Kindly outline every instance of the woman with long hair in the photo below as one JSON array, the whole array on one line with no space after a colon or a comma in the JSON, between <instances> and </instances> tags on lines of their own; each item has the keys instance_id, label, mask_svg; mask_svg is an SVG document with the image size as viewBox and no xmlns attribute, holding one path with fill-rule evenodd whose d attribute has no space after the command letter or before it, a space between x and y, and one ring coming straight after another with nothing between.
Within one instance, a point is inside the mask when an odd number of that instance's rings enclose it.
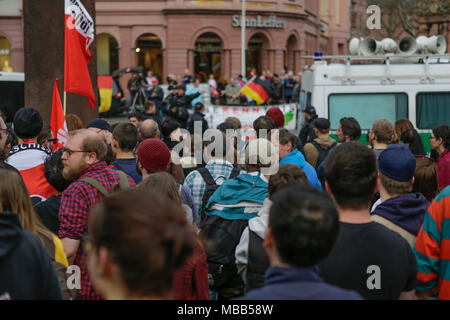
<instances>
[{"instance_id":1,"label":"woman with long hair","mask_svg":"<svg viewBox=\"0 0 450 320\"><path fill-rule=\"evenodd\" d=\"M414 156L426 156L427 154L425 148L419 135L415 129L406 129L400 136L400 142L406 144Z\"/></svg>"},{"instance_id":2,"label":"woman with long hair","mask_svg":"<svg viewBox=\"0 0 450 320\"><path fill-rule=\"evenodd\" d=\"M35 212L28 192L22 177L15 172L3 169L0 169L0 212L12 212L17 214L23 229L35 235L40 241L50 257L56 270L61 289L65 297L69 299L73 296L73 292L69 291L66 284L66 269L69 265L60 239L46 228L40 220Z\"/></svg>"},{"instance_id":3,"label":"woman with long hair","mask_svg":"<svg viewBox=\"0 0 450 320\"><path fill-rule=\"evenodd\" d=\"M422 193L428 201L431 203L438 193L438 186L437 182L436 165L432 158L420 156L416 158L416 167L414 175L414 181L412 193Z\"/></svg>"},{"instance_id":4,"label":"woman with long hair","mask_svg":"<svg viewBox=\"0 0 450 320\"><path fill-rule=\"evenodd\" d=\"M446 186L450 185L450 126L446 125L442 125L433 129L430 138L430 142L432 150L435 150L439 155L436 169L437 173L438 185L440 190L444 189Z\"/></svg>"},{"instance_id":5,"label":"woman with long hair","mask_svg":"<svg viewBox=\"0 0 450 320\"><path fill-rule=\"evenodd\" d=\"M394 131L394 136L392 140L392 143L400 143L400 135L408 129L414 129L414 127L410 120L406 118L401 118L403 119L400 119L395 122Z\"/></svg>"},{"instance_id":6,"label":"woman with long hair","mask_svg":"<svg viewBox=\"0 0 450 320\"><path fill-rule=\"evenodd\" d=\"M175 277L173 292L174 298L178 300L188 300L192 299L199 300L204 300L209 298L208 279L208 268L206 260L206 255L202 244L198 237L199 236L195 236L195 242L194 253ZM168 200L178 207L182 207L186 214L187 220L191 223L194 230L196 225L192 218L192 212L190 208L182 203L176 183L172 176L166 172L160 172L152 174L141 182L139 187L152 194L159 194L167 196Z\"/></svg>"}]
</instances>

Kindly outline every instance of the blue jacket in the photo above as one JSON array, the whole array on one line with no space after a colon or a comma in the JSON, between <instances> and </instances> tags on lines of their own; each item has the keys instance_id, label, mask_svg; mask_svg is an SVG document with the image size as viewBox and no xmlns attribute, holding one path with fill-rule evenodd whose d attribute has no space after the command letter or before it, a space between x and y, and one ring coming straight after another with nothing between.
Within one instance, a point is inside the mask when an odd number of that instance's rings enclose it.
<instances>
[{"instance_id":1,"label":"blue jacket","mask_svg":"<svg viewBox=\"0 0 450 320\"><path fill-rule=\"evenodd\" d=\"M268 183L260 178L261 174L256 176L244 173L236 177L225 181L213 194L206 205L205 214L209 216L216 215L229 220L248 220L256 216L264 201L268 196ZM253 203L250 206L249 202Z\"/></svg>"},{"instance_id":2,"label":"blue jacket","mask_svg":"<svg viewBox=\"0 0 450 320\"><path fill-rule=\"evenodd\" d=\"M292 268L270 267L265 274L265 283L263 287L249 292L238 300L362 300L362 298L357 292L344 289L327 284L318 276L318 267L308 268Z\"/></svg>"},{"instance_id":3,"label":"blue jacket","mask_svg":"<svg viewBox=\"0 0 450 320\"><path fill-rule=\"evenodd\" d=\"M305 159L302 153L296 149L290 153L280 160L279 165L286 164L286 163L293 164L297 165L303 169L311 186L316 187L322 190L322 186L318 178L316 171Z\"/></svg>"}]
</instances>

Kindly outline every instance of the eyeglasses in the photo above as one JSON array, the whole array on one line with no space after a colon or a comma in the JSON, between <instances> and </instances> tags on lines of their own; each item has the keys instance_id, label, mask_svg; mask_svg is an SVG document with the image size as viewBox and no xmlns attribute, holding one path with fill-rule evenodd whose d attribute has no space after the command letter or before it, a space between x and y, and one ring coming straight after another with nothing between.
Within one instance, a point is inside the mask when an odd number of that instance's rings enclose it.
<instances>
[{"instance_id":1,"label":"eyeglasses","mask_svg":"<svg viewBox=\"0 0 450 320\"><path fill-rule=\"evenodd\" d=\"M62 148L62 154L67 153L69 157L71 157L73 153L81 152L82 153L89 153L90 151L73 150L71 150L67 148Z\"/></svg>"},{"instance_id":2,"label":"eyeglasses","mask_svg":"<svg viewBox=\"0 0 450 320\"><path fill-rule=\"evenodd\" d=\"M430 135L429 140L434 140L432 139L436 140L437 139L433 136L431 136Z\"/></svg>"},{"instance_id":3,"label":"eyeglasses","mask_svg":"<svg viewBox=\"0 0 450 320\"><path fill-rule=\"evenodd\" d=\"M57 139L55 138L51 139L46 140L49 142L53 142L53 143L57 141Z\"/></svg>"},{"instance_id":4,"label":"eyeglasses","mask_svg":"<svg viewBox=\"0 0 450 320\"><path fill-rule=\"evenodd\" d=\"M0 129L0 131L4 131L7 138L9 135L9 131L6 127L5 129Z\"/></svg>"}]
</instances>

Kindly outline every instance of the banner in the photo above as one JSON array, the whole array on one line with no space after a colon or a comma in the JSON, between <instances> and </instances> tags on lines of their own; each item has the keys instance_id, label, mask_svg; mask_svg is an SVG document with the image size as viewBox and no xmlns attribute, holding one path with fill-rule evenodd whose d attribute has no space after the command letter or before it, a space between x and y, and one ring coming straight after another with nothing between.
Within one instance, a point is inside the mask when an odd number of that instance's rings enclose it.
<instances>
[{"instance_id":1,"label":"banner","mask_svg":"<svg viewBox=\"0 0 450 320\"><path fill-rule=\"evenodd\" d=\"M65 46L64 91L85 96L87 97L90 107L95 109L96 105L95 96L88 68L88 65L91 59L91 54L88 48L94 39L94 24L93 20L83 5L80 0L65 0Z\"/></svg>"},{"instance_id":2,"label":"banner","mask_svg":"<svg viewBox=\"0 0 450 320\"><path fill-rule=\"evenodd\" d=\"M53 153L60 148L64 147L67 141L68 137L68 131L59 92L59 80L58 77L55 81L53 95L52 105L51 120L50 124L53 137L58 140L54 144Z\"/></svg>"},{"instance_id":3,"label":"banner","mask_svg":"<svg viewBox=\"0 0 450 320\"><path fill-rule=\"evenodd\" d=\"M285 118L285 128L289 130L297 130L298 126L297 124L298 104L286 104L282 105L254 106L216 106L212 105L207 107L205 118L208 120L210 127L215 128L220 124L224 122L227 117L235 117L240 120L243 130L253 129L253 121L257 119L258 117L266 115L267 110L273 107L277 107L281 109Z\"/></svg>"}]
</instances>

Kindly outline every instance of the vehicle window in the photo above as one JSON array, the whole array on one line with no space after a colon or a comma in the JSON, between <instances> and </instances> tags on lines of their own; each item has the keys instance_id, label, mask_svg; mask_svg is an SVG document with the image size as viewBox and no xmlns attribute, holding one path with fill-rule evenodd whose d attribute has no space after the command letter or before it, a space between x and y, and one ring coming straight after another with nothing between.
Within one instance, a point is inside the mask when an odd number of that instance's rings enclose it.
<instances>
[{"instance_id":1,"label":"vehicle window","mask_svg":"<svg viewBox=\"0 0 450 320\"><path fill-rule=\"evenodd\" d=\"M302 90L300 94L299 105L300 103L301 111L304 111L306 107L306 92Z\"/></svg>"},{"instance_id":2,"label":"vehicle window","mask_svg":"<svg viewBox=\"0 0 450 320\"><path fill-rule=\"evenodd\" d=\"M313 104L311 104L312 102L312 94L311 92L307 92L307 95L306 106L309 107Z\"/></svg>"},{"instance_id":3,"label":"vehicle window","mask_svg":"<svg viewBox=\"0 0 450 320\"><path fill-rule=\"evenodd\" d=\"M12 122L16 111L20 108L24 106L24 82L6 81L0 81L0 109L6 118L6 122Z\"/></svg>"},{"instance_id":4,"label":"vehicle window","mask_svg":"<svg viewBox=\"0 0 450 320\"><path fill-rule=\"evenodd\" d=\"M336 130L340 119L344 117L353 117L359 122L361 129L366 130L370 129L375 119L385 118L393 122L401 118L408 118L408 96L404 93L368 93L366 94L335 94L329 95L329 118L331 125L331 129Z\"/></svg>"},{"instance_id":5,"label":"vehicle window","mask_svg":"<svg viewBox=\"0 0 450 320\"><path fill-rule=\"evenodd\" d=\"M450 92L424 92L422 93L418 93L416 97L416 109L417 127L420 129L432 129L441 125L448 124L450 123Z\"/></svg>"}]
</instances>

